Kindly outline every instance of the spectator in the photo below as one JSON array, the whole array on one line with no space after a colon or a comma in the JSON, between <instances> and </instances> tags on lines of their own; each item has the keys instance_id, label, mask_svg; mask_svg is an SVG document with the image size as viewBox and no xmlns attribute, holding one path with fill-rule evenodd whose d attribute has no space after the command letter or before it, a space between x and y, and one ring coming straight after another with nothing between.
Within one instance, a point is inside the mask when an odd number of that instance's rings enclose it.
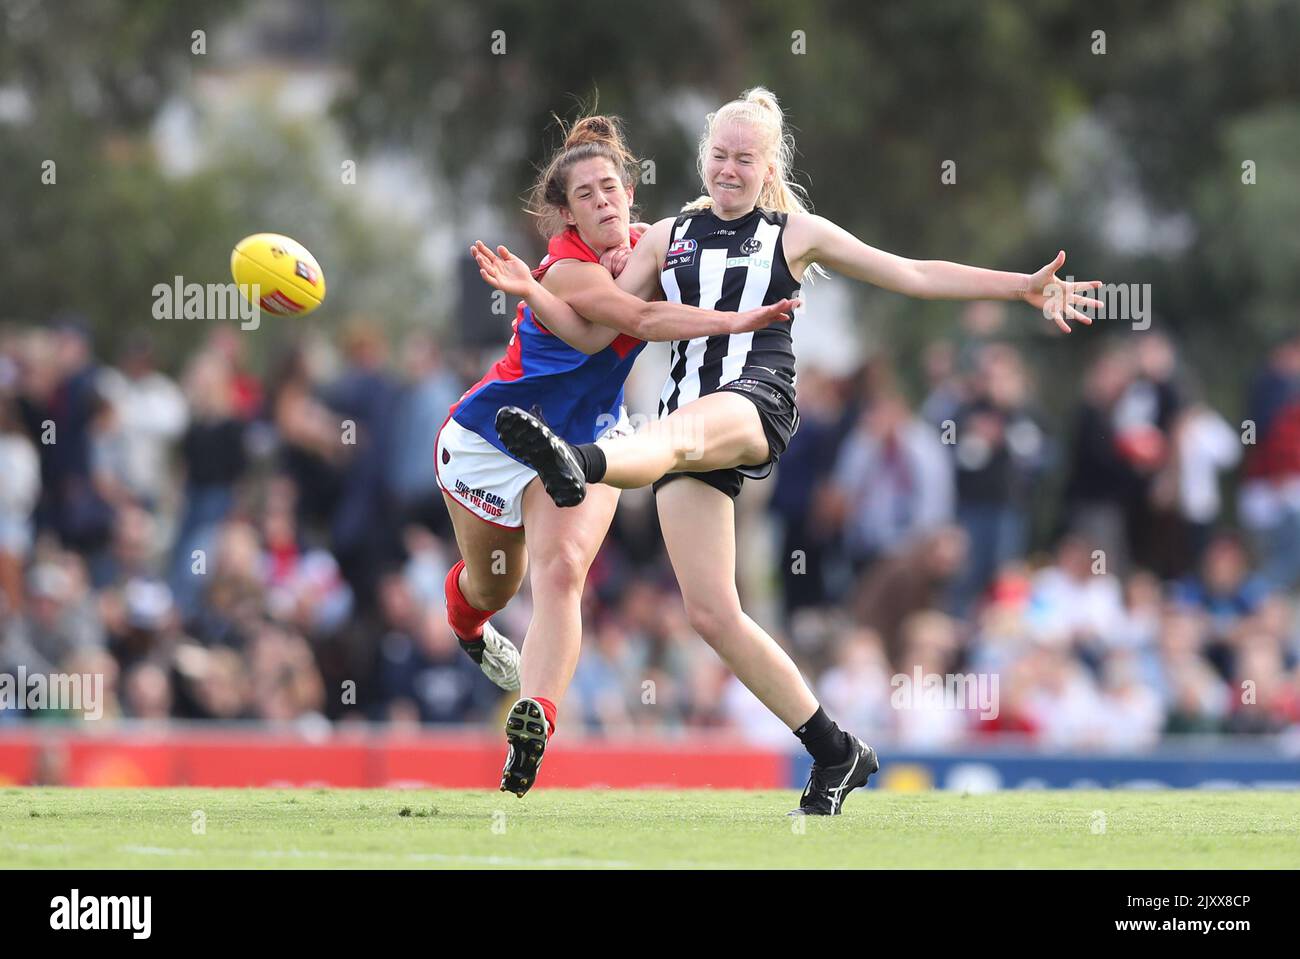
<instances>
[{"instance_id":1,"label":"spectator","mask_svg":"<svg viewBox=\"0 0 1300 959\"><path fill-rule=\"evenodd\" d=\"M1236 533L1224 531L1214 537L1207 548L1199 572L1172 585L1172 596L1177 601L1208 614L1214 640L1227 642L1242 619L1257 612L1272 587L1262 576L1251 574L1248 554L1242 538Z\"/></svg>"},{"instance_id":2,"label":"spectator","mask_svg":"<svg viewBox=\"0 0 1300 959\"><path fill-rule=\"evenodd\" d=\"M381 643L380 685L381 699L390 714L408 712L413 707L421 722L438 724L471 722L484 716L487 710L500 699L499 692L460 649L440 607L407 607L407 597L395 606L390 594L387 615L393 617L393 626ZM403 592L405 587L400 578L395 578L388 592Z\"/></svg>"},{"instance_id":3,"label":"spectator","mask_svg":"<svg viewBox=\"0 0 1300 959\"><path fill-rule=\"evenodd\" d=\"M935 340L925 346L922 359L927 391L926 397L920 408L920 416L938 430L943 430L948 422L955 422L958 413L967 400L965 385L956 370L957 350L949 340Z\"/></svg>"},{"instance_id":4,"label":"spectator","mask_svg":"<svg viewBox=\"0 0 1300 959\"><path fill-rule=\"evenodd\" d=\"M1219 474L1242 460L1242 438L1219 414L1203 403L1194 402L1181 411L1172 429L1173 450L1168 470L1156 479L1171 487L1163 495L1166 501L1176 502L1179 523L1170 539L1170 561L1165 569L1165 575L1176 579L1191 572L1200 562L1220 512Z\"/></svg>"},{"instance_id":5,"label":"spectator","mask_svg":"<svg viewBox=\"0 0 1300 959\"><path fill-rule=\"evenodd\" d=\"M1127 524L1141 500L1146 484L1133 459L1120 450L1116 410L1135 375L1132 359L1126 353L1113 349L1099 356L1085 375L1084 400L1075 417L1072 461L1065 489L1065 519L1069 529L1081 536L1084 542L1105 552L1110 570L1121 577L1127 576L1132 560ZM1129 437L1129 446L1145 464L1160 452L1153 448L1151 432L1139 429L1139 441Z\"/></svg>"},{"instance_id":6,"label":"spectator","mask_svg":"<svg viewBox=\"0 0 1300 959\"><path fill-rule=\"evenodd\" d=\"M374 597L376 571L400 552L396 535L392 532L396 516L388 469L392 461L393 425L399 394L397 382L385 369L386 343L380 331L368 321L357 321L345 333L345 368L338 380L327 390L326 402L340 423L334 442L352 447L352 453L343 465L340 477L340 494L330 521L330 547L361 608L368 609Z\"/></svg>"},{"instance_id":7,"label":"spectator","mask_svg":"<svg viewBox=\"0 0 1300 959\"><path fill-rule=\"evenodd\" d=\"M22 431L16 407L8 397L0 395L0 474L4 479L0 486L0 613L21 614L23 606L23 573L25 561L33 542L32 514L40 494L40 464L35 448Z\"/></svg>"},{"instance_id":8,"label":"spectator","mask_svg":"<svg viewBox=\"0 0 1300 959\"><path fill-rule=\"evenodd\" d=\"M909 614L922 610L939 608L965 558L967 547L966 535L958 526L948 525L924 536L902 553L880 562L864 575L860 588L852 603L855 621L874 630L883 638L890 663L897 669L903 669L904 639L901 626Z\"/></svg>"},{"instance_id":9,"label":"spectator","mask_svg":"<svg viewBox=\"0 0 1300 959\"><path fill-rule=\"evenodd\" d=\"M129 718L155 723L165 722L172 713L172 693L168 673L155 663L145 661L131 668L126 675L124 685L124 712Z\"/></svg>"},{"instance_id":10,"label":"spectator","mask_svg":"<svg viewBox=\"0 0 1300 959\"><path fill-rule=\"evenodd\" d=\"M598 731L625 730L633 724L633 714L630 705L637 680L637 670L627 631L623 625L613 617L608 617L596 625L590 642L586 642L575 673L572 686L582 723L589 730Z\"/></svg>"},{"instance_id":11,"label":"spectator","mask_svg":"<svg viewBox=\"0 0 1300 959\"><path fill-rule=\"evenodd\" d=\"M891 672L880 636L870 629L857 628L849 632L838 647L834 664L821 676L818 686L822 702L829 714L840 717L846 728L864 731L863 735L890 730L893 724L889 698Z\"/></svg>"},{"instance_id":12,"label":"spectator","mask_svg":"<svg viewBox=\"0 0 1300 959\"><path fill-rule=\"evenodd\" d=\"M23 617L8 617L4 646L11 667L25 666L29 672L49 672L68 656L82 649L103 647L105 636L97 602L84 573L84 568L74 556L44 559L33 566L27 578L27 594Z\"/></svg>"},{"instance_id":13,"label":"spectator","mask_svg":"<svg viewBox=\"0 0 1300 959\"><path fill-rule=\"evenodd\" d=\"M1168 579L1179 560L1178 552L1171 547L1177 539L1179 520L1175 495L1171 489L1162 495L1157 480L1171 463L1172 431L1183 404L1182 391L1174 384L1178 361L1172 342L1162 333L1153 331L1142 334L1135 343L1133 374L1112 412L1118 450L1139 478L1126 518L1129 545L1136 563Z\"/></svg>"},{"instance_id":14,"label":"spectator","mask_svg":"<svg viewBox=\"0 0 1300 959\"><path fill-rule=\"evenodd\" d=\"M390 451L392 462L388 470L398 513L405 520L419 522L446 536L450 536L450 525L438 482L431 441L448 417L450 407L457 401L462 391L460 382L445 365L437 342L426 331L417 331L407 337L403 347L403 363L406 381L402 386L395 410Z\"/></svg>"},{"instance_id":15,"label":"spectator","mask_svg":"<svg viewBox=\"0 0 1300 959\"><path fill-rule=\"evenodd\" d=\"M965 616L992 579L995 570L1008 561L1024 557L1028 545L1031 493L1047 461L1047 441L1038 417L1030 411L1027 379L1019 353L1009 346L986 346L979 357L973 397L954 413L955 440L953 456L956 473L957 519L966 531L971 550L962 576L956 582L952 603L955 614Z\"/></svg>"},{"instance_id":16,"label":"spectator","mask_svg":"<svg viewBox=\"0 0 1300 959\"><path fill-rule=\"evenodd\" d=\"M1106 557L1094 554L1079 536L1067 536L1058 546L1056 563L1038 572L1034 577L1027 616L1032 629L1041 641L1067 650L1072 649L1087 657L1094 665L1125 619L1123 592L1119 578L1107 572Z\"/></svg>"},{"instance_id":17,"label":"spectator","mask_svg":"<svg viewBox=\"0 0 1300 959\"><path fill-rule=\"evenodd\" d=\"M1254 443L1247 447L1239 505L1243 525L1255 539L1263 558L1262 575L1277 587L1289 590L1300 583L1300 334L1290 334L1272 350L1266 367L1257 375L1251 387L1246 422L1254 430Z\"/></svg>"},{"instance_id":18,"label":"spectator","mask_svg":"<svg viewBox=\"0 0 1300 959\"><path fill-rule=\"evenodd\" d=\"M780 562L784 614L787 621L799 609L826 605L830 595L828 579L834 551L835 525L826 508L827 498L822 494L842 442L841 415L834 382L813 370L799 379L800 424L777 470L768 507L777 519L781 539Z\"/></svg>"},{"instance_id":19,"label":"spectator","mask_svg":"<svg viewBox=\"0 0 1300 959\"><path fill-rule=\"evenodd\" d=\"M897 685L891 698L899 743L912 748L935 749L953 746L963 738L968 728L976 722L979 714L978 702L955 700L956 687L950 685L958 653L958 636L955 623L947 616L929 609L909 615L901 627L903 650L895 681Z\"/></svg>"},{"instance_id":20,"label":"spectator","mask_svg":"<svg viewBox=\"0 0 1300 959\"><path fill-rule=\"evenodd\" d=\"M1145 748L1165 733L1271 733L1300 723L1300 623L1286 586L1288 484L1294 479L1287 422L1300 378L1300 338L1276 348L1252 398L1257 444L1197 401L1181 409L1172 351L1158 335L1105 355L1089 369L1064 513L1075 534L1060 537L1051 558L1034 553L1027 513L1051 454L1050 426L1029 401L1029 366L1017 349L995 340L1003 315L999 308L966 312L962 344L926 348L924 416L913 415L898 393L901 375L881 353L854 379L808 371L800 381L803 423L770 491L781 539L746 541L758 571L781 570L790 648L827 705L848 727L922 746L949 746L997 735L1032 736L1051 748ZM443 621L443 579L456 554L427 451L471 358L461 350L438 354L424 332L406 341L403 384L390 369L381 337L365 323L347 328L341 371L319 328L287 355L264 407L243 353L249 338L218 330L188 358L181 406L162 420L187 423L181 438L143 412L176 399L147 352L129 343L118 370L101 368L77 324L0 332L0 668L103 673L107 716L323 724L371 718L401 727L483 720L503 699L457 648ZM786 750L792 737L689 630L654 523L652 496L626 501L583 595L587 634L568 708L591 731L718 729ZM1000 679L996 719L925 701L905 714L890 707L891 677L916 667L944 676L967 670ZM1242 513L1261 548L1259 563L1220 511L1218 476L1232 468L1238 442L1247 446ZM532 611L527 585L494 622L523 644ZM768 611L762 578L745 585L758 618ZM373 602L363 604L343 574L373 585ZM176 453L184 469L182 497L167 466ZM953 448L940 439L947 419L957 426ZM4 710L0 723L42 719Z\"/></svg>"},{"instance_id":21,"label":"spectator","mask_svg":"<svg viewBox=\"0 0 1300 959\"><path fill-rule=\"evenodd\" d=\"M195 568L206 568L205 556L211 552L216 529L230 513L235 503L236 487L247 465L243 442L244 426L235 414L230 367L225 359L214 353L202 353L194 360L186 379L186 394L190 403L191 419L180 445L185 471L184 503L175 542L170 582L182 611L188 616L194 614L202 582Z\"/></svg>"},{"instance_id":22,"label":"spectator","mask_svg":"<svg viewBox=\"0 0 1300 959\"><path fill-rule=\"evenodd\" d=\"M173 381L155 368L151 342L146 337L134 336L128 338L117 368L110 367L102 370L97 383L98 391L112 409L114 420L120 425L122 470L120 478L123 489L138 504L151 511L156 510L164 497L171 445L182 435L187 423L188 407L185 396Z\"/></svg>"},{"instance_id":23,"label":"spectator","mask_svg":"<svg viewBox=\"0 0 1300 959\"><path fill-rule=\"evenodd\" d=\"M837 461L832 481L833 517L843 523L845 546L856 571L907 547L916 538L952 520L954 504L953 473L951 462L934 429L912 414L899 394L889 394L878 399L863 415L852 435L847 438Z\"/></svg>"},{"instance_id":24,"label":"spectator","mask_svg":"<svg viewBox=\"0 0 1300 959\"><path fill-rule=\"evenodd\" d=\"M1155 744L1165 723L1165 710L1159 694L1141 680L1140 669L1134 653L1123 650L1108 652L1102 666L1102 715L1104 719L1104 742L1108 747L1129 750L1149 747Z\"/></svg>"},{"instance_id":25,"label":"spectator","mask_svg":"<svg viewBox=\"0 0 1300 959\"><path fill-rule=\"evenodd\" d=\"M296 502L301 526L309 528L328 523L338 497L339 472L354 447L342 443L342 425L339 418L320 400L323 361L320 350L297 344L280 359L267 399L268 415L279 441L278 466L299 493Z\"/></svg>"}]
</instances>

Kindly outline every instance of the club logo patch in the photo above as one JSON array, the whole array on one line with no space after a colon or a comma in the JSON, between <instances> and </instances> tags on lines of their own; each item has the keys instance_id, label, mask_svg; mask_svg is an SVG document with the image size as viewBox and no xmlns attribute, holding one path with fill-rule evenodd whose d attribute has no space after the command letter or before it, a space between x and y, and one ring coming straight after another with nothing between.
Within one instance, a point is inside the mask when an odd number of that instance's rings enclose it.
<instances>
[{"instance_id":1,"label":"club logo patch","mask_svg":"<svg viewBox=\"0 0 1300 959\"><path fill-rule=\"evenodd\" d=\"M740 246L741 253L747 255L753 255L761 251L763 244L757 237L752 236L745 239Z\"/></svg>"},{"instance_id":2,"label":"club logo patch","mask_svg":"<svg viewBox=\"0 0 1300 959\"><path fill-rule=\"evenodd\" d=\"M668 249L663 269L665 271L695 264L698 253L698 245L695 239L680 239L671 243Z\"/></svg>"}]
</instances>

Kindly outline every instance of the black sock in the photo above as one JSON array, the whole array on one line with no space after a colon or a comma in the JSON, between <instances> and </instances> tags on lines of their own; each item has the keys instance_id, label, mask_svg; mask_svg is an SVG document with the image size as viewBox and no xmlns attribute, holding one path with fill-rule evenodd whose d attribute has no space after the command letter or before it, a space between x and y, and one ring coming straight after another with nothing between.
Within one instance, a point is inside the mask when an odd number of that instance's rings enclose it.
<instances>
[{"instance_id":1,"label":"black sock","mask_svg":"<svg viewBox=\"0 0 1300 959\"><path fill-rule=\"evenodd\" d=\"M595 443L572 446L572 448L583 469L585 478L588 483L599 483L606 475L607 463L604 451Z\"/></svg>"},{"instance_id":2,"label":"black sock","mask_svg":"<svg viewBox=\"0 0 1300 959\"><path fill-rule=\"evenodd\" d=\"M820 705L811 718L793 732L811 755L816 764L824 766L838 764L848 757L851 747L849 735L843 731L828 716Z\"/></svg>"}]
</instances>

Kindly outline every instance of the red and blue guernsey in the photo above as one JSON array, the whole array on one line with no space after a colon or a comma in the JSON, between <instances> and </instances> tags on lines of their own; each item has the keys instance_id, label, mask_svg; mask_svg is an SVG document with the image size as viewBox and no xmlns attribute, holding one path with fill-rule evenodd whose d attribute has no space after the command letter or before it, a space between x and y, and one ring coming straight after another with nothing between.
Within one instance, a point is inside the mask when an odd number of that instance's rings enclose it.
<instances>
[{"instance_id":1,"label":"red and blue guernsey","mask_svg":"<svg viewBox=\"0 0 1300 959\"><path fill-rule=\"evenodd\" d=\"M501 407L514 406L531 411L537 405L551 429L572 444L590 443L617 423L623 402L623 385L645 341L623 333L598 353L588 354L574 348L545 328L525 302L520 303L513 324L513 333L504 356L450 409L451 418L505 452L495 428L495 417ZM549 241L547 255L532 273L539 281L551 266L565 258L599 263L599 257L571 226Z\"/></svg>"}]
</instances>

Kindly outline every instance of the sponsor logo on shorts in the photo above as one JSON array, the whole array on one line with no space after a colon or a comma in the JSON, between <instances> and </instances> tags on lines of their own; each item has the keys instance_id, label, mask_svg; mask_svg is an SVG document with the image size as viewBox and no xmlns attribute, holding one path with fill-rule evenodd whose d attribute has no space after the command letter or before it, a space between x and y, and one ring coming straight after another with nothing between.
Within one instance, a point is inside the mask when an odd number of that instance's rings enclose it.
<instances>
[{"instance_id":1,"label":"sponsor logo on shorts","mask_svg":"<svg viewBox=\"0 0 1300 959\"><path fill-rule=\"evenodd\" d=\"M461 480L457 479L454 484L456 494L470 505L489 515L496 517L503 516L507 503L503 497L480 488L472 489Z\"/></svg>"},{"instance_id":2,"label":"sponsor logo on shorts","mask_svg":"<svg viewBox=\"0 0 1300 959\"><path fill-rule=\"evenodd\" d=\"M774 399L779 398L779 393L769 385L758 380L744 378L746 379L736 379L725 385L728 389L750 392L757 392L761 390L767 393Z\"/></svg>"}]
</instances>

